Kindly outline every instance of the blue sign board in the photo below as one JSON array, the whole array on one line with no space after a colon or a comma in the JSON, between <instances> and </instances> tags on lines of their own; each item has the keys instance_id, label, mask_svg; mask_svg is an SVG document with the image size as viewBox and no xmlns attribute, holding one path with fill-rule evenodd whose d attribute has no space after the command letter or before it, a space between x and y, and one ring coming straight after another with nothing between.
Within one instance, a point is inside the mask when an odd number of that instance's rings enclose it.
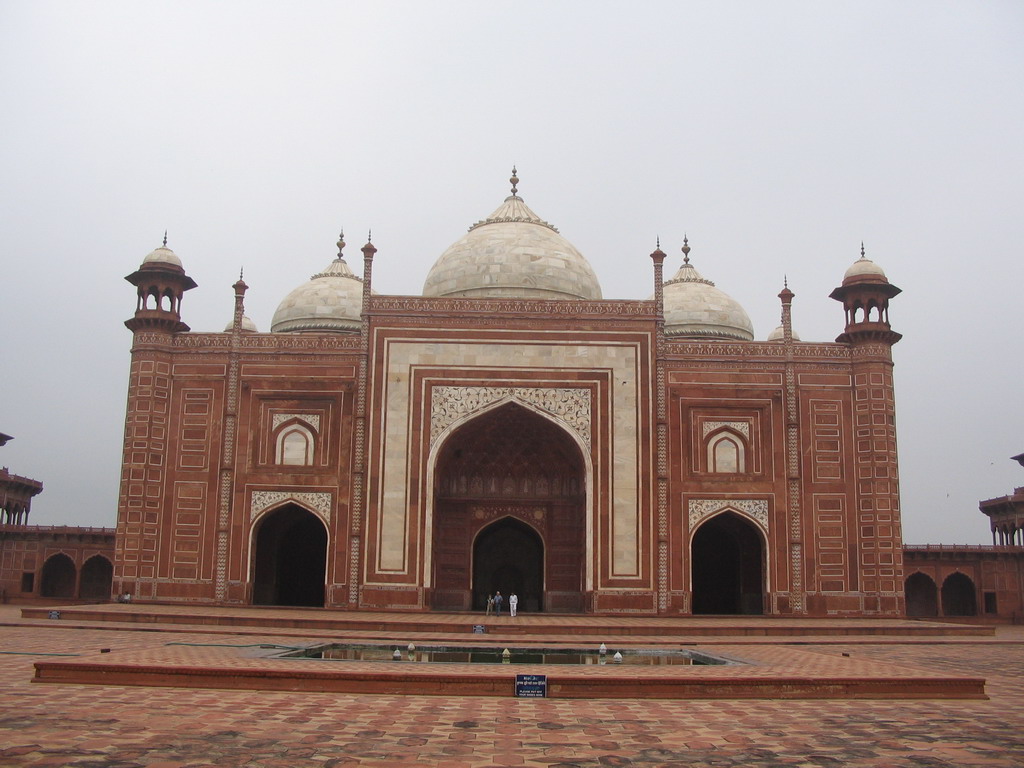
<instances>
[{"instance_id":1,"label":"blue sign board","mask_svg":"<svg viewBox=\"0 0 1024 768\"><path fill-rule=\"evenodd\" d=\"M542 698L546 697L547 685L547 675L523 674L517 674L515 678L515 697L522 697Z\"/></svg>"}]
</instances>

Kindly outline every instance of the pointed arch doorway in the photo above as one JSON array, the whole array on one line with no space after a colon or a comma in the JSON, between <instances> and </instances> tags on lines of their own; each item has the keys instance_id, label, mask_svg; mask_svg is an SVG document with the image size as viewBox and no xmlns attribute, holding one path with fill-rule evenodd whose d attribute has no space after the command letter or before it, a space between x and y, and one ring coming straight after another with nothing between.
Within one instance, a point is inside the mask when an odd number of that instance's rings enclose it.
<instances>
[{"instance_id":1,"label":"pointed arch doorway","mask_svg":"<svg viewBox=\"0 0 1024 768\"><path fill-rule=\"evenodd\" d=\"M692 610L693 614L746 615L763 614L765 576L763 539L755 525L734 512L723 512L702 523L693 536L691 545L692 585L693 597Z\"/></svg>"},{"instance_id":2,"label":"pointed arch doorway","mask_svg":"<svg viewBox=\"0 0 1024 768\"><path fill-rule=\"evenodd\" d=\"M583 612L586 551L586 465L579 446L566 430L547 417L512 401L478 414L449 435L439 451L434 470L434 506L432 540L432 608L440 610L485 610L487 594L499 589L506 598L509 590L518 592L520 611Z\"/></svg>"},{"instance_id":3,"label":"pointed arch doorway","mask_svg":"<svg viewBox=\"0 0 1024 768\"><path fill-rule=\"evenodd\" d=\"M478 609L486 604L487 596L499 591L504 596L506 607L508 596L513 592L518 595L520 608L525 612L538 612L543 610L544 560L544 548L542 539L534 530L515 518L505 518L490 525L479 533L473 548L473 606Z\"/></svg>"},{"instance_id":4,"label":"pointed arch doorway","mask_svg":"<svg viewBox=\"0 0 1024 768\"><path fill-rule=\"evenodd\" d=\"M288 504L262 516L254 535L253 594L253 605L301 606L323 606L325 596L327 532L321 520L314 514L295 504Z\"/></svg>"},{"instance_id":5,"label":"pointed arch doorway","mask_svg":"<svg viewBox=\"0 0 1024 768\"><path fill-rule=\"evenodd\" d=\"M56 598L74 598L77 573L75 565L71 558L63 553L58 553L47 559L42 569L40 596Z\"/></svg>"}]
</instances>

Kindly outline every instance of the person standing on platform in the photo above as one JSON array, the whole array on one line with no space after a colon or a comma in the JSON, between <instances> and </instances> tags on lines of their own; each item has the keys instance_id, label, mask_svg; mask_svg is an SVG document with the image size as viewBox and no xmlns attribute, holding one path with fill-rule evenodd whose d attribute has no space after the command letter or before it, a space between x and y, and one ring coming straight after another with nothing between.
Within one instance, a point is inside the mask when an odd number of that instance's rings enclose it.
<instances>
[{"instance_id":1,"label":"person standing on platform","mask_svg":"<svg viewBox=\"0 0 1024 768\"><path fill-rule=\"evenodd\" d=\"M486 606L486 615L491 615L494 609L494 596L489 594L487 597Z\"/></svg>"},{"instance_id":2,"label":"person standing on platform","mask_svg":"<svg viewBox=\"0 0 1024 768\"><path fill-rule=\"evenodd\" d=\"M494 602L495 616L500 615L503 599L500 591L497 591L494 596Z\"/></svg>"},{"instance_id":3,"label":"person standing on platform","mask_svg":"<svg viewBox=\"0 0 1024 768\"><path fill-rule=\"evenodd\" d=\"M517 613L518 599L516 592L512 592L509 597L509 609L511 617L516 617Z\"/></svg>"}]
</instances>

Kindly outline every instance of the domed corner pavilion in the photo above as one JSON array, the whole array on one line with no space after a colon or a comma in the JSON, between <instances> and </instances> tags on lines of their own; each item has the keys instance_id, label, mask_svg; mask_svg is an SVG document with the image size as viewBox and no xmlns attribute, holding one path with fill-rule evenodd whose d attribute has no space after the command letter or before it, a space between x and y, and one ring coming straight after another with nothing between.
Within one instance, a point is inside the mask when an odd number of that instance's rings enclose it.
<instances>
[{"instance_id":1,"label":"domed corner pavilion","mask_svg":"<svg viewBox=\"0 0 1024 768\"><path fill-rule=\"evenodd\" d=\"M558 230L526 205L513 170L511 192L489 216L476 222L432 263L415 264L426 274L422 296L395 295L371 281L377 247L362 245L362 276L348 265L340 239L336 259L284 297L270 322L245 316L245 282L234 284L233 322L221 333L192 332L182 319L182 295L197 286L164 243L128 278L138 291L136 314L127 323L133 337L114 589L144 602L321 606L342 610L481 611L492 593L517 593L522 616L538 612L640 615L902 615L903 583L894 421L889 300L900 292L863 253L831 295L843 305L835 341L802 341L794 329L794 294L786 285L779 294L781 324L762 342L743 307L690 264L690 242L683 240L681 263L664 279L666 253L639 249L628 270L649 269L654 294L648 299L606 298L591 263ZM740 281L742 261L718 255L712 239L706 247ZM866 445L854 437L867 428L874 438Z\"/></svg>"}]
</instances>

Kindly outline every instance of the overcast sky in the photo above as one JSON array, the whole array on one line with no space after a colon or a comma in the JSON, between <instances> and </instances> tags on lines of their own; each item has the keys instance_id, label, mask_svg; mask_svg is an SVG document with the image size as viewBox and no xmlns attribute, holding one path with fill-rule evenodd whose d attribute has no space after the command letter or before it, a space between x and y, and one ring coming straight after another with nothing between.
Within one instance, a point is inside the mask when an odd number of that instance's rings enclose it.
<instances>
[{"instance_id":1,"label":"overcast sky","mask_svg":"<svg viewBox=\"0 0 1024 768\"><path fill-rule=\"evenodd\" d=\"M131 333L122 324L135 310L134 288L123 280L164 237L199 285L183 301L183 319L198 331L221 331L232 315L232 283L244 266L249 317L265 332L279 300L333 260L338 230L344 227L354 270L368 229L378 250L373 283L378 292L418 294L432 262L473 223L501 204L512 164L518 165L521 197L591 260L607 298L646 298L654 288L649 254L659 236L672 274L686 232L694 266L745 307L761 340L777 325L783 277L795 293L794 326L805 341L832 341L843 329L843 308L827 296L864 248L903 292L891 304L890 320L904 338L894 349L904 532L908 543L991 543L978 500L1005 495L1024 483L1024 470L1008 458L1024 450L1021 287L1024 282L1024 3L1014 2L344 2L58 2L1 0L0 5L0 430L17 438L0 450L0 465L45 483L29 521L38 524L115 525Z\"/></svg>"}]
</instances>

